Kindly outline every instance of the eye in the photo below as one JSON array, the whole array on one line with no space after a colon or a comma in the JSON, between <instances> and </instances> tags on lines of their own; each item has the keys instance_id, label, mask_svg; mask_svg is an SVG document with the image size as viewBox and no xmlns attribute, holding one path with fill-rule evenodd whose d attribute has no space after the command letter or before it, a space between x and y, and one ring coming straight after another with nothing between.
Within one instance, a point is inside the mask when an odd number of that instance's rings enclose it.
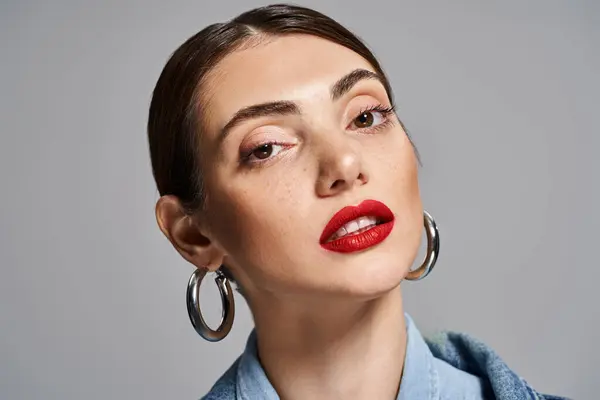
<instances>
[{"instance_id":1,"label":"eye","mask_svg":"<svg viewBox=\"0 0 600 400\"><path fill-rule=\"evenodd\" d=\"M272 157L280 153L286 146L281 144L273 143L265 143L253 149L248 153L243 156L244 161L251 163L259 163Z\"/></svg>"},{"instance_id":2,"label":"eye","mask_svg":"<svg viewBox=\"0 0 600 400\"><path fill-rule=\"evenodd\" d=\"M387 108L381 106L378 106L362 111L359 115L354 118L350 126L359 129L366 129L376 127L385 123L389 120L388 117L389 114L393 113L393 107Z\"/></svg>"}]
</instances>

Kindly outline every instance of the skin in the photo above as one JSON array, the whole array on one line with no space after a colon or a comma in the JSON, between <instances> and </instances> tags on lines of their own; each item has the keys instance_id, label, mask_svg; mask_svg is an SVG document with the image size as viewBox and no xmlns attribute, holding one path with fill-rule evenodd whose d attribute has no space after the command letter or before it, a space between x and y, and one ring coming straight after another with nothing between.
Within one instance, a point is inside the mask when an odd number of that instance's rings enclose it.
<instances>
[{"instance_id":1,"label":"skin","mask_svg":"<svg viewBox=\"0 0 600 400\"><path fill-rule=\"evenodd\" d=\"M366 60L347 48L306 34L267 38L228 55L211 72L202 88L203 131L199 152L207 196L206 208L193 215L186 215L176 197L164 196L157 202L156 215L160 228L184 258L199 268L218 269L221 264L227 265L242 287L256 324L260 360L272 384L283 399L395 398L401 379L406 342L401 293L398 287L415 259L421 237L423 218L417 175L417 160L411 144L395 115L372 112L373 126L365 128L355 118L372 106L391 106L383 85L375 79L361 80L339 99L332 100L331 86L343 76L358 69L376 72ZM363 251L343 254L322 249L318 240L326 224L337 211L348 205L356 205L366 199L376 199L387 205L396 216L393 231L382 243ZM292 101L301 113L261 116L234 126L223 141L218 140L221 130L241 108L272 101ZM239 156L268 141L276 141L269 158L247 165Z\"/></svg>"}]
</instances>

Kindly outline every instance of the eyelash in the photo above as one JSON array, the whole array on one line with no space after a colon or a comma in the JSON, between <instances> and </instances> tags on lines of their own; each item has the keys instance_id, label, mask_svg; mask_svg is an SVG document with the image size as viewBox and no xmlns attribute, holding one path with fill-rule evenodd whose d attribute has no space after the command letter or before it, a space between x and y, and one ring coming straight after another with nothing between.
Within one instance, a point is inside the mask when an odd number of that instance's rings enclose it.
<instances>
[{"instance_id":1,"label":"eyelash","mask_svg":"<svg viewBox=\"0 0 600 400\"><path fill-rule=\"evenodd\" d=\"M395 113L395 106L393 105L387 107L381 104L368 107L359 112L353 119L352 122L358 117L365 113L372 112L380 112L385 119L382 123L373 127L362 128L356 129L358 130L376 132L380 130L388 127L394 123L394 122L389 116Z\"/></svg>"},{"instance_id":2,"label":"eyelash","mask_svg":"<svg viewBox=\"0 0 600 400\"><path fill-rule=\"evenodd\" d=\"M279 142L275 141L268 141L270 142L265 142L245 152L240 155L240 164L245 167L252 168L264 165L268 163L278 157L277 155L264 160L257 161L253 161L250 159L253 153L260 148L266 146L271 145L269 146L276 145L281 146L285 148L293 147L286 143Z\"/></svg>"},{"instance_id":3,"label":"eyelash","mask_svg":"<svg viewBox=\"0 0 600 400\"><path fill-rule=\"evenodd\" d=\"M353 121L364 113L373 112L379 112L384 117L384 121L377 125L372 127L362 128L358 128L357 131L368 131L375 132L387 128L395 122L388 116L395 113L395 106L393 105L387 107L381 104L367 107L359 112L352 120ZM278 156L271 157L267 159L259 161L255 161L249 160L254 152L261 147L269 145L277 145L285 147L292 147L287 144L275 141L269 141L261 144L248 151L247 151L240 155L240 164L249 168L253 168L268 163Z\"/></svg>"}]
</instances>

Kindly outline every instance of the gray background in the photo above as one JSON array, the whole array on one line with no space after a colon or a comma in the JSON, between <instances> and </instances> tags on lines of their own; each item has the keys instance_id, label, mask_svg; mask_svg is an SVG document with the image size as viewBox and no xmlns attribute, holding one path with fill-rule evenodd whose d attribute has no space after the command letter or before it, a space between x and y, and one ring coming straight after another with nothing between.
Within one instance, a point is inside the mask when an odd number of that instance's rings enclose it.
<instances>
[{"instance_id":1,"label":"gray background","mask_svg":"<svg viewBox=\"0 0 600 400\"><path fill-rule=\"evenodd\" d=\"M0 78L0 193L0 399L188 399L202 396L242 349L252 322L243 300L238 296L238 316L230 337L216 345L204 342L190 326L184 303L185 286L192 269L172 248L156 227L153 210L157 195L150 171L145 129L150 93L169 54L183 41L209 23L224 20L263 2L134 1L75 2L65 1L2 1L0 8L1 71ZM363 37L379 56L395 88L400 113L420 149L424 163L421 175L424 203L437 220L443 233L440 263L424 282L403 284L407 308L425 333L443 327L468 332L493 346L508 364L540 390L590 400L598 386L599 333L597 245L600 212L598 119L600 79L600 3L592 1L370 1L302 1L334 17ZM213 322L219 313L216 288L208 284L202 294Z\"/></svg>"}]
</instances>

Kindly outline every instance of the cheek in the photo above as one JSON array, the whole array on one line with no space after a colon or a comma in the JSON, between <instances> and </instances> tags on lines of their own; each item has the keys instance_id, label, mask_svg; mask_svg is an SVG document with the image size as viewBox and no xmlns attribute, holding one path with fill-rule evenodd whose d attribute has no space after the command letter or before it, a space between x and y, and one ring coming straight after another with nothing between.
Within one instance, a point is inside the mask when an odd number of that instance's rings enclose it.
<instances>
[{"instance_id":1,"label":"cheek","mask_svg":"<svg viewBox=\"0 0 600 400\"><path fill-rule=\"evenodd\" d=\"M210 202L213 231L223 249L235 265L243 268L245 273L254 281L267 281L267 274L270 278L290 274L289 266L294 265L295 253L302 251L301 246L308 246L306 237L311 237L310 218L310 201L307 197L313 192L307 186L309 181L293 175L294 171L286 170L286 177L271 176L267 179L254 179L250 177L230 183L230 187L217 190L218 196L212 196Z\"/></svg>"},{"instance_id":2,"label":"cheek","mask_svg":"<svg viewBox=\"0 0 600 400\"><path fill-rule=\"evenodd\" d=\"M399 129L399 134L394 136L387 145L381 158L376 161L378 163L376 180L379 180L391 197L389 200L393 201L398 222L397 231L409 247L418 247L423 220L423 206L421 200L418 179L418 163L414 148L405 133Z\"/></svg>"},{"instance_id":3,"label":"cheek","mask_svg":"<svg viewBox=\"0 0 600 400\"><path fill-rule=\"evenodd\" d=\"M418 164L415 150L407 136L400 127L391 131L386 140L379 142L374 155L371 159L372 178L377 181L381 181L395 198L404 202L418 200L419 196L418 173Z\"/></svg>"}]
</instances>

